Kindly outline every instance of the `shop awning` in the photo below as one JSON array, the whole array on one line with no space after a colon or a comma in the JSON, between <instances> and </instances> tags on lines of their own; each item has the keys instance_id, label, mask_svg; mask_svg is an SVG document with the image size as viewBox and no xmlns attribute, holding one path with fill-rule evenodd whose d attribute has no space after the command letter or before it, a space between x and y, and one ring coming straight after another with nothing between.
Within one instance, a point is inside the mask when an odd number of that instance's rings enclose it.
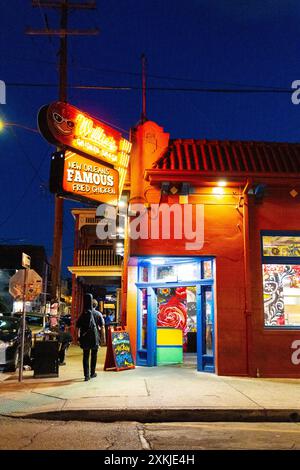
<instances>
[{"instance_id":1,"label":"shop awning","mask_svg":"<svg viewBox=\"0 0 300 470\"><path fill-rule=\"evenodd\" d=\"M72 266L67 269L77 277L99 277L103 278L108 277L122 277L122 266Z\"/></svg>"}]
</instances>

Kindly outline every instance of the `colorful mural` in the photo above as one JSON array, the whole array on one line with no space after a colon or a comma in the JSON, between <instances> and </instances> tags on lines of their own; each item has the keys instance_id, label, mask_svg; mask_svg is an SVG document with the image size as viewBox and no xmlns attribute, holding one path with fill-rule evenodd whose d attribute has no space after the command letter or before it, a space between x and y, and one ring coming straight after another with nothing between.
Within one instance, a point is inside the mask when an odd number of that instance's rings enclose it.
<instances>
[{"instance_id":1,"label":"colorful mural","mask_svg":"<svg viewBox=\"0 0 300 470\"><path fill-rule=\"evenodd\" d=\"M284 289L300 288L300 265L263 264L263 279L264 301L264 306L265 326L284 326L286 323L286 317Z\"/></svg>"},{"instance_id":2,"label":"colorful mural","mask_svg":"<svg viewBox=\"0 0 300 470\"><path fill-rule=\"evenodd\" d=\"M295 236L291 237L283 236L263 236L263 256L290 257L300 257L300 237Z\"/></svg>"},{"instance_id":3,"label":"colorful mural","mask_svg":"<svg viewBox=\"0 0 300 470\"><path fill-rule=\"evenodd\" d=\"M186 351L187 337L188 331L196 331L196 287L179 287L175 288L157 288L157 301L158 305L157 322L157 327L169 327L179 329L181 329L183 333L183 347Z\"/></svg>"}]
</instances>

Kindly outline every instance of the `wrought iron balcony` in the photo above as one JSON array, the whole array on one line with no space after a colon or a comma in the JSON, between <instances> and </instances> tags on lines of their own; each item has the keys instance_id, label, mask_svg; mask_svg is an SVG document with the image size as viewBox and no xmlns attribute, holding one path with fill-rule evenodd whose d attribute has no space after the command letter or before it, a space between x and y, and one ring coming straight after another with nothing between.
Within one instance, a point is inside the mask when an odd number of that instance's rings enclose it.
<instances>
[{"instance_id":1,"label":"wrought iron balcony","mask_svg":"<svg viewBox=\"0 0 300 470\"><path fill-rule=\"evenodd\" d=\"M100 249L90 249L85 250L78 250L77 262L77 266L122 266L123 258L115 253L114 250Z\"/></svg>"}]
</instances>

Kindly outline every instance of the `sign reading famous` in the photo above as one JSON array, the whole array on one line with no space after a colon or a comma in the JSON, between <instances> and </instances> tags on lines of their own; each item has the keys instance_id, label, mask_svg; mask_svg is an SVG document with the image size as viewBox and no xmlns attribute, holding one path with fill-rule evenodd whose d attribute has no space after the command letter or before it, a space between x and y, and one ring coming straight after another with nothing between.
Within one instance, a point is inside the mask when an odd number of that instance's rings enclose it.
<instances>
[{"instance_id":1,"label":"sign reading famous","mask_svg":"<svg viewBox=\"0 0 300 470\"><path fill-rule=\"evenodd\" d=\"M53 154L51 168L50 191L74 200L83 201L87 199L98 204L105 203L113 205L117 205L118 201L119 177L118 171L112 168L105 166L94 160L92 160L67 149L65 152L57 152Z\"/></svg>"},{"instance_id":2,"label":"sign reading famous","mask_svg":"<svg viewBox=\"0 0 300 470\"><path fill-rule=\"evenodd\" d=\"M124 166L124 157L129 155L131 148L131 143L122 137L121 133L67 103L61 102L55 102L41 108L38 115L38 123L41 134L51 143L57 145L63 145L69 148L81 151L85 154L92 156L116 166Z\"/></svg>"}]
</instances>

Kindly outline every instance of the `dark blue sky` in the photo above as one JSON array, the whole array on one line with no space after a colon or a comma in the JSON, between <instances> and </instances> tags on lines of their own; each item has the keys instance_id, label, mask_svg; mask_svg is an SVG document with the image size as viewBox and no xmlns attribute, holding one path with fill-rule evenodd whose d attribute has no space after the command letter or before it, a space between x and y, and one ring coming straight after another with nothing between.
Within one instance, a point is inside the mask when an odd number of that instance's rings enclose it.
<instances>
[{"instance_id":1,"label":"dark blue sky","mask_svg":"<svg viewBox=\"0 0 300 470\"><path fill-rule=\"evenodd\" d=\"M81 28L99 26L100 34L95 37L71 38L69 53L69 83L89 85L139 86L140 58L143 51L147 55L149 76L161 76L169 78L149 78L148 85L155 87L229 87L238 88L242 86L290 88L292 80L300 79L300 5L297 0L98 0L97 12L73 12L70 18L70 26ZM219 94L188 92L148 91L147 116L164 127L173 137L281 141L299 142L300 106L293 105L289 94ZM0 105L0 113L6 120L35 128L38 109L44 104L57 99L57 88L9 86L14 83L57 83L57 63L58 40L41 37L31 37L24 34L26 27L45 28L43 13L47 12L50 28L59 24L55 12L31 7L30 0L0 0L0 79L7 82L7 105ZM47 190L51 147L37 134L15 127L0 134L1 172L0 243L5 240L44 245L50 258L52 246L54 199ZM69 102L126 131L138 121L140 113L140 91L107 91L69 90ZM73 224L69 209L76 205L67 201L65 205L64 266L72 264Z\"/></svg>"}]
</instances>

